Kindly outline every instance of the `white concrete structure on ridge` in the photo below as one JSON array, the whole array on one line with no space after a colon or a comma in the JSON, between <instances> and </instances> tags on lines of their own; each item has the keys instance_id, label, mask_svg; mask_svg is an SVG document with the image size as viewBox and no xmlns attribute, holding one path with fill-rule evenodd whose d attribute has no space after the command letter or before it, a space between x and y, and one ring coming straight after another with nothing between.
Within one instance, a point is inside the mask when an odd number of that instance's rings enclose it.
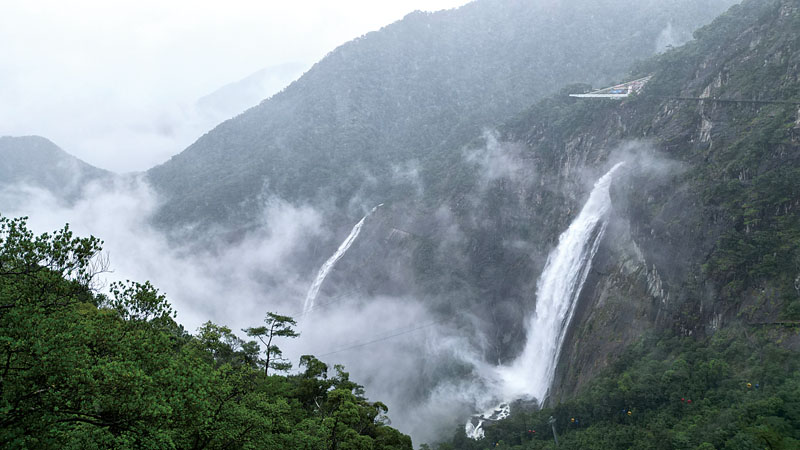
<instances>
[{"instance_id":1,"label":"white concrete structure on ridge","mask_svg":"<svg viewBox=\"0 0 800 450\"><path fill-rule=\"evenodd\" d=\"M652 76L649 76L628 82L582 94L570 94L571 97L582 98L600 98L621 99L626 98L641 91L645 84L650 80Z\"/></svg>"}]
</instances>

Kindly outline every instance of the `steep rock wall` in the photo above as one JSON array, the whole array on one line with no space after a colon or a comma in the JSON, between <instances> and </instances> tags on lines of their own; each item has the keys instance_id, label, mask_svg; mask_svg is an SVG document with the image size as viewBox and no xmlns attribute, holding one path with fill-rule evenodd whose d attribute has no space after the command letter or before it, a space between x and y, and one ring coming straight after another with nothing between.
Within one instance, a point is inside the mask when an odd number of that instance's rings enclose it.
<instances>
[{"instance_id":1,"label":"steep rock wall","mask_svg":"<svg viewBox=\"0 0 800 450\"><path fill-rule=\"evenodd\" d=\"M756 2L751 0L697 33L698 40L641 67L655 75L641 96L620 102L600 101L593 104L554 99L547 107L551 116L536 108L507 129L506 138L523 142L561 179L558 186L581 188L573 181L576 168L606 163L613 158L639 159L639 167L615 184L613 193L618 220L598 255L594 272L585 289L582 308L574 323L569 344L562 356L552 400L567 397L650 329L671 329L682 335L705 335L731 324L760 324L792 317L799 297L795 282L800 266L797 244L800 149L797 136L798 110L790 104L715 101L721 99L783 101L800 99L797 73L800 45L796 31L800 19L795 2ZM680 100L676 97L708 98L712 100Z\"/></svg>"}]
</instances>

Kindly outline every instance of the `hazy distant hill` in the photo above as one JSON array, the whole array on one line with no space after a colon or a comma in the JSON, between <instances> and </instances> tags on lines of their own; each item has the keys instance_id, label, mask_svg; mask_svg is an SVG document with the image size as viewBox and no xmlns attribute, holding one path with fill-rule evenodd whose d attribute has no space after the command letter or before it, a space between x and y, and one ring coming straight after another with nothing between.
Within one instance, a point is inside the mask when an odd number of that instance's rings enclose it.
<instances>
[{"instance_id":1,"label":"hazy distant hill","mask_svg":"<svg viewBox=\"0 0 800 450\"><path fill-rule=\"evenodd\" d=\"M196 105L198 112L220 121L231 118L254 106L287 86L304 72L307 66L300 63L288 63L282 65L264 68L240 80L230 83L199 99Z\"/></svg>"},{"instance_id":2,"label":"hazy distant hill","mask_svg":"<svg viewBox=\"0 0 800 450\"><path fill-rule=\"evenodd\" d=\"M88 182L111 176L111 173L88 164L69 154L50 141L42 137L36 136L12 137L4 136L0 138L0 190L13 186L23 185L44 189L51 192L58 198L66 200L74 200Z\"/></svg>"},{"instance_id":3,"label":"hazy distant hill","mask_svg":"<svg viewBox=\"0 0 800 450\"><path fill-rule=\"evenodd\" d=\"M501 123L543 96L570 82L606 83L622 76L634 60L652 55L666 38L682 35L708 21L733 1L589 0L560 1L478 0L459 9L434 13L414 12L400 21L337 48L286 90L209 132L183 152L147 173L151 182L167 199L158 221L168 225L201 221L241 225L258 213L258 196L269 195L345 205L358 195L357 208L403 194L392 180L400 165L413 160L424 162L425 169L419 174L424 184L436 183L448 165L442 158L479 134L482 127Z\"/></svg>"}]
</instances>

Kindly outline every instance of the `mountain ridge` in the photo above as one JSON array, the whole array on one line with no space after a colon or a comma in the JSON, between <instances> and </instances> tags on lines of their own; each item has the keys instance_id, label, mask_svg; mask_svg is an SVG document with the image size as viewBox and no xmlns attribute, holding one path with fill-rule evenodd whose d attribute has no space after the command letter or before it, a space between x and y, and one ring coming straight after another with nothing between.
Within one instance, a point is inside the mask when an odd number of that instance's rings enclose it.
<instances>
[{"instance_id":1,"label":"mountain ridge","mask_svg":"<svg viewBox=\"0 0 800 450\"><path fill-rule=\"evenodd\" d=\"M390 180L391 166L458 148L474 135L474 129L500 123L571 79L585 81L585 73L592 73L591 81L600 83L621 76L635 59L654 53L658 35L668 23L684 20L693 28L729 2L699 7L693 2L665 7L658 2L638 3L633 9L615 1L574 3L501 1L476 1L455 10L408 14L404 19L338 47L282 92L209 132L179 155L147 172L148 180L168 199L157 220L163 225L196 221L237 222L238 227L252 219L253 199L261 195L316 202L331 196L340 207L363 188L360 174L367 173L387 184ZM567 37L593 32L604 39L567 46ZM377 204L390 194L384 188L366 201ZM623 26L611 26L612 17L629 15ZM631 25L642 18L642 28Z\"/></svg>"}]
</instances>

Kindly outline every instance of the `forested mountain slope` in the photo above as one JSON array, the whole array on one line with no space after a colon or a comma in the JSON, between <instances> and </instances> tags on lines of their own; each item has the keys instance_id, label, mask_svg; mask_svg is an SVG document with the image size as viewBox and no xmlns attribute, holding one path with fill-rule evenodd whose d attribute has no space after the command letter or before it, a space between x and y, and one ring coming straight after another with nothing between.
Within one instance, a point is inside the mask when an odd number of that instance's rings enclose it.
<instances>
[{"instance_id":1,"label":"forested mountain slope","mask_svg":"<svg viewBox=\"0 0 800 450\"><path fill-rule=\"evenodd\" d=\"M595 0L551 1L479 0L456 10L409 14L405 19L337 48L287 89L241 115L218 126L180 154L148 172L149 181L168 199L157 219L166 226L202 221L242 226L254 218L264 197L275 196L291 201L331 202L342 209L357 196L356 211L405 194L391 178L399 165L414 160L424 162L424 183L440 179L443 168L430 162L468 142L481 127L501 123L538 99L570 81L605 83L622 75L634 60L652 55L664 42L681 37L718 14L731 0L663 2L659 1Z\"/></svg>"},{"instance_id":2,"label":"forested mountain slope","mask_svg":"<svg viewBox=\"0 0 800 450\"><path fill-rule=\"evenodd\" d=\"M509 137L525 141L540 166L552 168L600 164L612 157L633 160L629 177L614 190L624 239L608 243L607 250L613 253L600 273L625 272L623 263L638 263L649 295L660 303L641 308L662 324L682 333L708 333L734 319L761 323L794 314L798 293L796 284L800 271L798 207L798 104L670 100L669 96L776 101L800 101L800 86L797 75L800 64L797 5L793 2L748 1L696 33L699 39L642 65L641 72L654 74L642 95L622 102L553 100L540 105L509 128ZM627 143L627 152L614 156L614 149ZM597 276L599 284L614 284L608 277Z\"/></svg>"}]
</instances>

